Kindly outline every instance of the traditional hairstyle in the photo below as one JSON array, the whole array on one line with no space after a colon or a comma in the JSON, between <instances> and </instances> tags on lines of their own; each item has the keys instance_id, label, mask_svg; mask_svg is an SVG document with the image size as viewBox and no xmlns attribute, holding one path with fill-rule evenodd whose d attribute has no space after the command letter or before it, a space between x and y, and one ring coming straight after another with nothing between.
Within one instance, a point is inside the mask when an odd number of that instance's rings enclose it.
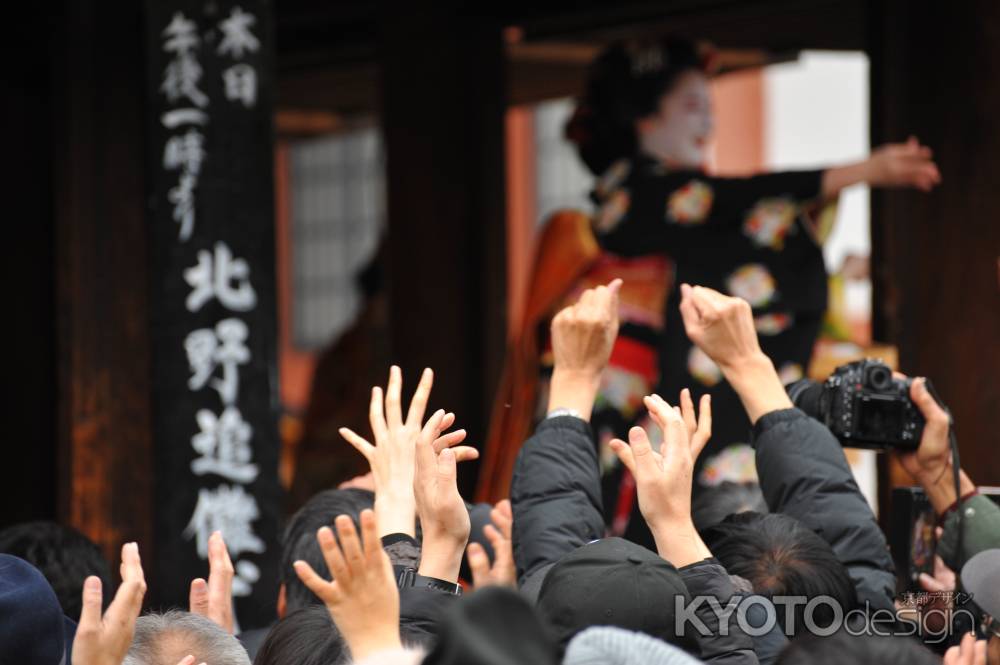
<instances>
[{"instance_id":1,"label":"traditional hairstyle","mask_svg":"<svg viewBox=\"0 0 1000 665\"><path fill-rule=\"evenodd\" d=\"M721 522L704 530L702 534L705 543L730 574L744 578L752 584L754 592L769 598L780 596L801 596L810 600L823 596L829 597L846 613L857 606L857 593L845 567L837 558L829 544L799 521L787 515L744 512L729 516ZM818 625L827 626L834 620L834 610L824 603L811 616ZM797 605L794 614L794 630L798 632L804 625L804 605ZM779 610L777 618L784 628L792 630L791 626L784 626L785 613Z\"/></svg>"},{"instance_id":2,"label":"traditional hairstyle","mask_svg":"<svg viewBox=\"0 0 1000 665\"><path fill-rule=\"evenodd\" d=\"M584 94L565 129L566 137L577 146L581 159L594 174L602 174L615 160L631 157L638 148L634 122L656 111L661 97L672 89L680 75L688 71L706 71L706 62L691 42L671 37L652 42L616 42L603 51L591 65Z\"/></svg>"}]
</instances>

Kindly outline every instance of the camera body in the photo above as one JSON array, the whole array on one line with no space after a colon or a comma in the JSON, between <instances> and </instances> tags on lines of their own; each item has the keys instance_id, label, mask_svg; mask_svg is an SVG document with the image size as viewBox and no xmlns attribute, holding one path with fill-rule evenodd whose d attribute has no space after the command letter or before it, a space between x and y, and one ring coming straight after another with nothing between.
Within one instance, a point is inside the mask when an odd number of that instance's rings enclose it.
<instances>
[{"instance_id":1,"label":"camera body","mask_svg":"<svg viewBox=\"0 0 1000 665\"><path fill-rule=\"evenodd\" d=\"M879 360L866 359L839 366L823 384L800 380L787 388L792 401L809 415L824 423L844 446L879 450L892 449L907 451L917 450L925 421L920 411L910 398L911 379L896 379L887 365Z\"/></svg>"}]
</instances>

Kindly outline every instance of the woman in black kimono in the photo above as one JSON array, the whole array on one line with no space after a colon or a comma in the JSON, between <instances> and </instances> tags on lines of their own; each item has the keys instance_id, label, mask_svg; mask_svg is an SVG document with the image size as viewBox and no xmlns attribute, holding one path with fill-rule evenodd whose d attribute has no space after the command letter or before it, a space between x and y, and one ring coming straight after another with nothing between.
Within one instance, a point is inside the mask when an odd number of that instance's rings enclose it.
<instances>
[{"instance_id":1,"label":"woman in black kimono","mask_svg":"<svg viewBox=\"0 0 1000 665\"><path fill-rule=\"evenodd\" d=\"M594 196L598 206L592 226L604 251L626 257L662 253L671 257L676 271L667 300L664 331L659 346L659 391L668 399L676 399L681 389L690 388L696 403L702 393L713 395L713 438L699 462L731 443L749 441L749 424L735 394L722 379L720 370L687 339L677 307L680 283L698 284L746 299L752 306L763 349L790 379L806 370L827 302L827 281L821 248L820 207L856 182L883 187L908 187L928 191L941 180L929 150L912 138L906 143L881 146L862 162L819 170L767 174L744 178L714 178L703 171L713 120L704 58L687 42L672 39L646 44L615 44L593 63L586 92L566 130L589 169L599 177Z\"/></svg>"}]
</instances>

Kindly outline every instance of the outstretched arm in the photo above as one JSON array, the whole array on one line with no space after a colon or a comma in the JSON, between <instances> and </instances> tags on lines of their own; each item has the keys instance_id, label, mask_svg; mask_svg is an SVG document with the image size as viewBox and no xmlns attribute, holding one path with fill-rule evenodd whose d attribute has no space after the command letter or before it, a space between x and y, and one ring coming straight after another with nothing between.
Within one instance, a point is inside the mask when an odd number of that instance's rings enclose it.
<instances>
[{"instance_id":1,"label":"outstretched arm","mask_svg":"<svg viewBox=\"0 0 1000 665\"><path fill-rule=\"evenodd\" d=\"M827 428L793 407L772 364L760 350L750 308L746 302L705 288L682 285L681 311L686 331L691 340L716 362L739 396L754 426L753 436L760 486L770 509L799 519L827 542L853 579L860 602L871 601L876 608L891 608L895 580L885 538L855 481L840 444Z\"/></svg>"},{"instance_id":2,"label":"outstretched arm","mask_svg":"<svg viewBox=\"0 0 1000 665\"><path fill-rule=\"evenodd\" d=\"M549 401L550 417L541 423L519 452L510 492L513 518L513 552L520 582L573 549L602 536L604 526L602 513L599 468L593 437L588 422L599 385L601 373L607 363L618 329L618 292L621 282L615 279L611 284L584 292L578 303L563 310L552 321L552 342L555 361Z\"/></svg>"},{"instance_id":3,"label":"outstretched arm","mask_svg":"<svg viewBox=\"0 0 1000 665\"><path fill-rule=\"evenodd\" d=\"M929 147L921 145L916 138L911 136L906 143L886 144L876 149L868 159L839 167L833 167L824 171L821 187L823 196L827 198L833 198L846 188L855 184L864 183L877 187L915 188L925 192L929 191L941 181L940 173L932 158L932 152Z\"/></svg>"}]
</instances>

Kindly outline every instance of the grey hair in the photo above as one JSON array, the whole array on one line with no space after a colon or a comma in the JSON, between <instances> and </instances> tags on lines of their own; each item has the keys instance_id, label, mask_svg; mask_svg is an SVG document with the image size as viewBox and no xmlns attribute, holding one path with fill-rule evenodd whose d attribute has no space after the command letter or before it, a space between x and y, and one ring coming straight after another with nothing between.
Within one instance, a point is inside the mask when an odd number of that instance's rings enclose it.
<instances>
[{"instance_id":1,"label":"grey hair","mask_svg":"<svg viewBox=\"0 0 1000 665\"><path fill-rule=\"evenodd\" d=\"M245 649L236 638L205 617L180 610L170 610L164 613L150 613L137 619L132 643L122 665L174 665L188 654L194 655L198 663L205 662L214 665L250 665L250 659Z\"/></svg>"}]
</instances>

